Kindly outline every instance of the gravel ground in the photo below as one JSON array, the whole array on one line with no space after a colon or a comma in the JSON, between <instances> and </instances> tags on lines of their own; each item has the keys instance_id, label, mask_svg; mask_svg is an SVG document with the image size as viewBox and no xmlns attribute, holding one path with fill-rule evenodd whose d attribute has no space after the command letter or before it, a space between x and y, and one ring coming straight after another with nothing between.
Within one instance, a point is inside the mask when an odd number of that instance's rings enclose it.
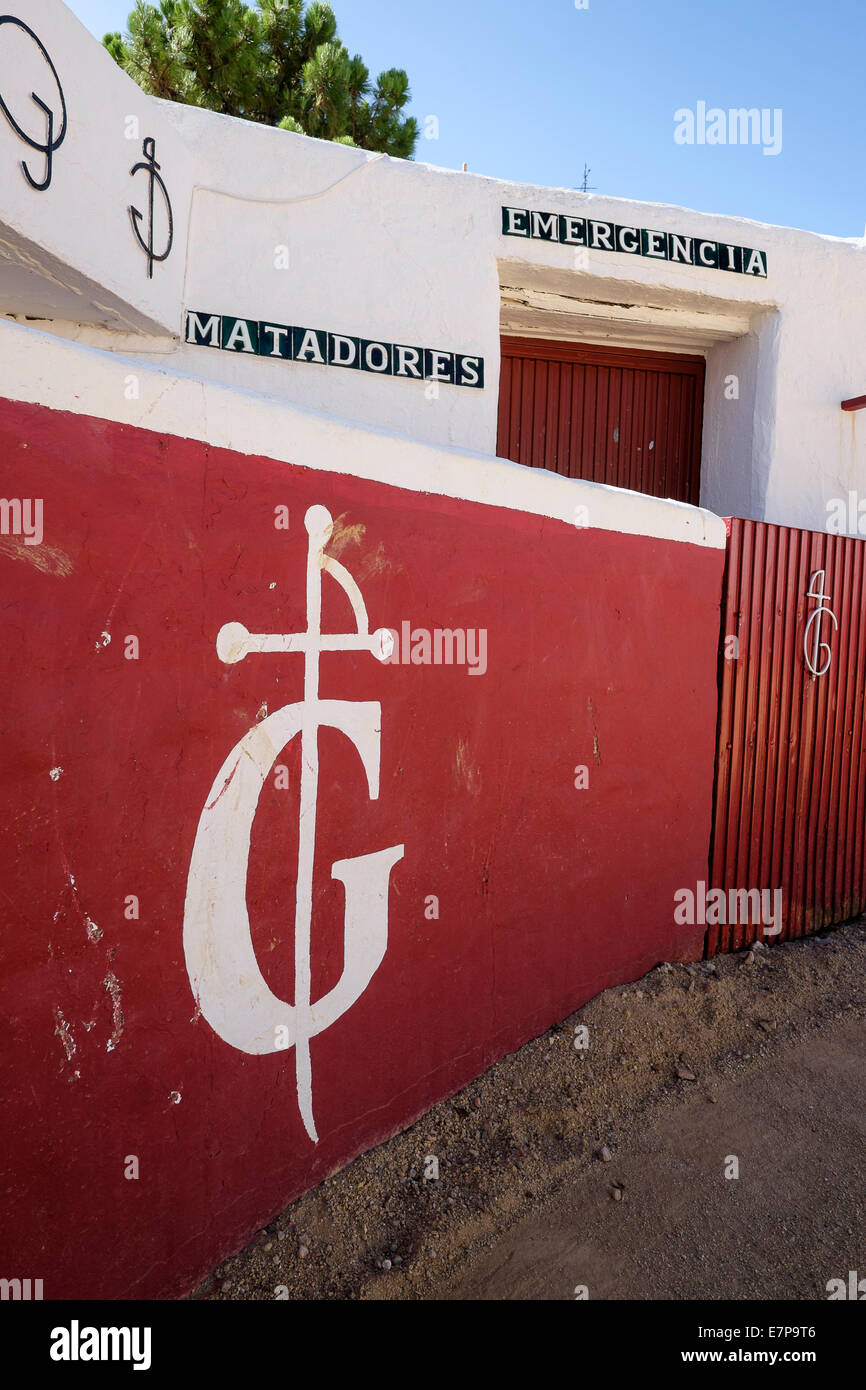
<instances>
[{"instance_id":1,"label":"gravel ground","mask_svg":"<svg viewBox=\"0 0 866 1390\"><path fill-rule=\"evenodd\" d=\"M576 1281L589 1282L590 1298L824 1297L824 1278L866 1262L861 1196L866 1178L866 1095L858 1102L854 1089L866 1084L866 919L829 933L687 965L661 965L638 982L606 991L567 1020L498 1064L401 1134L361 1157L290 1206L244 1250L222 1264L190 1297L226 1300L311 1299L573 1298ZM721 1163L728 1154L741 1154L751 1180L725 1183ZM817 1190L815 1164L835 1176ZM574 1046L579 1026L588 1028L589 1048ZM741 1207L715 1210L736 1189ZM819 1259L816 1253L826 1227L832 1237Z\"/></svg>"}]
</instances>

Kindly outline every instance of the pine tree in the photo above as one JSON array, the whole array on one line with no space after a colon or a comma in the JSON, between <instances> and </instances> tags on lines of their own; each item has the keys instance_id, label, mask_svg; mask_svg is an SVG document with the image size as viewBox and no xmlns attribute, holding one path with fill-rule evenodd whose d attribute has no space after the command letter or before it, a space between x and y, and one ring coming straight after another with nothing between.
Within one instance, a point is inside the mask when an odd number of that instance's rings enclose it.
<instances>
[{"instance_id":1,"label":"pine tree","mask_svg":"<svg viewBox=\"0 0 866 1390\"><path fill-rule=\"evenodd\" d=\"M330 5L320 0L258 0L251 6L240 0L160 0L159 6L139 0L128 19L128 34L112 33L104 36L104 46L145 92L166 99L181 102L293 131L406 158L413 157L419 133L416 119L402 115L411 95L406 72L396 68L380 73L374 85L360 55L351 56L338 36L336 18Z\"/></svg>"}]
</instances>

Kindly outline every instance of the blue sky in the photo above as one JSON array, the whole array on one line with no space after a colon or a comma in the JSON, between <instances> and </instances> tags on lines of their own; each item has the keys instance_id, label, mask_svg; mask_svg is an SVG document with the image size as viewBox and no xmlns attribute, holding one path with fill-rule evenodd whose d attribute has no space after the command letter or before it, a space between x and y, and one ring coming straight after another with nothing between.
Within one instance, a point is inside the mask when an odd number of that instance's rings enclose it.
<instances>
[{"instance_id":1,"label":"blue sky","mask_svg":"<svg viewBox=\"0 0 866 1390\"><path fill-rule=\"evenodd\" d=\"M866 222L864 66L866 59L866 7L861 0L726 0L703 4L693 0L588 0L588 9L577 9L573 0L436 0L333 0L342 38L351 52L360 52L374 74L389 65L406 68L413 89L412 114L439 118L439 139L419 141L418 159L454 168L466 161L471 171L545 185L580 187L585 162L591 167L590 185L607 194L737 215L844 236L862 236ZM766 156L759 145L676 144L674 113L704 101L707 107L782 110L780 154ZM99 38L107 29L124 29L130 0L71 0L70 8Z\"/></svg>"}]
</instances>

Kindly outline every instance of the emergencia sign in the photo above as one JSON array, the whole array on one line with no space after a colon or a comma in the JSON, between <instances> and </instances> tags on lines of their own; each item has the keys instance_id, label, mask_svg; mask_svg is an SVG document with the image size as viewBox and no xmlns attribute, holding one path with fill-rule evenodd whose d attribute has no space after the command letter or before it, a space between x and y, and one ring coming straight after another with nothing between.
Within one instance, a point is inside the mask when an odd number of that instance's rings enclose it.
<instances>
[{"instance_id":1,"label":"emergencia sign","mask_svg":"<svg viewBox=\"0 0 866 1390\"><path fill-rule=\"evenodd\" d=\"M484 359L480 356L403 344L398 344L273 322L191 311L187 311L185 338L186 344L210 347L232 352L367 372L377 375L480 389L484 388Z\"/></svg>"},{"instance_id":2,"label":"emergencia sign","mask_svg":"<svg viewBox=\"0 0 866 1390\"><path fill-rule=\"evenodd\" d=\"M709 239L618 224L595 219L502 206L502 230L504 235L535 239L593 250L640 256L645 258L710 269L715 269L767 278L767 254L763 251Z\"/></svg>"}]
</instances>

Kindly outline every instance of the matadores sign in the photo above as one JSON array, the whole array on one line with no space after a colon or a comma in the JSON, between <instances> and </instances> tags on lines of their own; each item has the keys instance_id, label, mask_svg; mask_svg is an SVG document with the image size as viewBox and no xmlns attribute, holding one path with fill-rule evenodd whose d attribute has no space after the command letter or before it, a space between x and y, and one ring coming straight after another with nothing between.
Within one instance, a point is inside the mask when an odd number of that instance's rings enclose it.
<instances>
[{"instance_id":1,"label":"matadores sign","mask_svg":"<svg viewBox=\"0 0 866 1390\"><path fill-rule=\"evenodd\" d=\"M7 919L0 1004L7 1027L0 1077L12 1145L4 1150L1 1248L49 1299L181 1295L298 1195L606 987L700 952L702 928L674 922L676 888L705 875L712 788L718 607L724 551L716 545L630 534L336 472L333 457L304 468L138 427L0 401L0 492L22 504L0 538L6 674L0 685L7 826L0 866ZM493 464L492 493L538 481L506 464ZM634 514L681 520L683 510L636 498ZM355 459L356 436L338 446L340 468Z\"/></svg>"},{"instance_id":2,"label":"matadores sign","mask_svg":"<svg viewBox=\"0 0 866 1390\"><path fill-rule=\"evenodd\" d=\"M484 360L480 356L373 340L272 322L188 311L185 322L185 340L189 345L219 348L231 352L281 359L287 361L351 369L408 380L420 380L482 389L484 385Z\"/></svg>"}]
</instances>

